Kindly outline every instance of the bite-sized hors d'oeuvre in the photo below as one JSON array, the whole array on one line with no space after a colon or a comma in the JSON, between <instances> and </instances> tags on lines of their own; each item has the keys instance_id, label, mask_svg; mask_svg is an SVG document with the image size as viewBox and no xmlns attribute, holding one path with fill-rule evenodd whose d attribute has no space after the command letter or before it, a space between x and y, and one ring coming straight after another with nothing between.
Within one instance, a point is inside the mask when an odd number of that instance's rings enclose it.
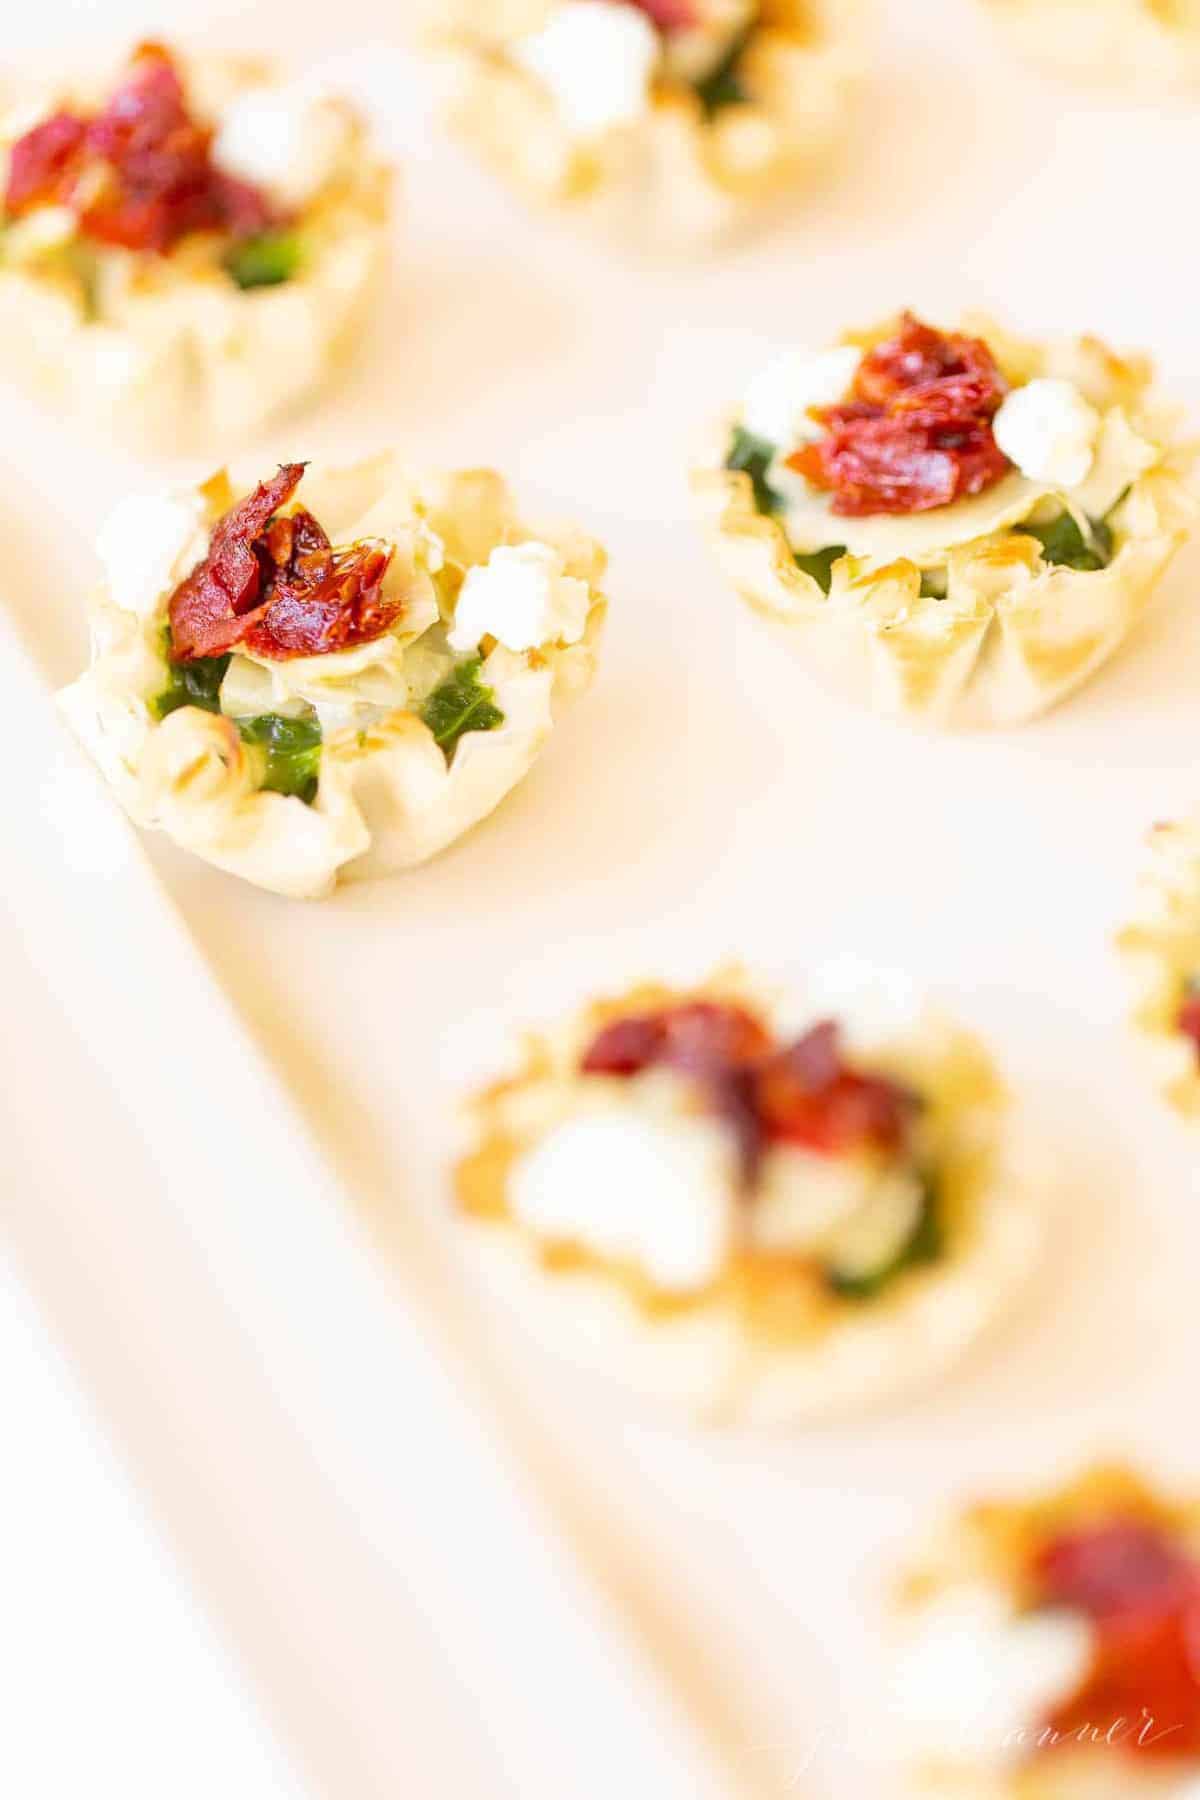
<instances>
[{"instance_id":1,"label":"bite-sized hors d'oeuvre","mask_svg":"<svg viewBox=\"0 0 1200 1800\"><path fill-rule=\"evenodd\" d=\"M1123 1468L1098 1468L1044 1499L977 1504L942 1529L901 1590L903 1639L891 1697L897 1724L910 1749L914 1791L950 1800L1196 1800L1200 1793L1200 1501L1173 1498Z\"/></svg>"},{"instance_id":2,"label":"bite-sized hors d'oeuvre","mask_svg":"<svg viewBox=\"0 0 1200 1800\"><path fill-rule=\"evenodd\" d=\"M1166 1095L1179 1110L1194 1118L1200 1117L1200 815L1181 822L1158 824L1150 835L1146 864L1139 882L1135 917L1117 940L1135 982L1134 1023L1151 1054L1153 1065Z\"/></svg>"},{"instance_id":3,"label":"bite-sized hors d'oeuvre","mask_svg":"<svg viewBox=\"0 0 1200 1800\"><path fill-rule=\"evenodd\" d=\"M222 471L196 491L128 500L111 516L98 545L107 581L92 610L91 668L60 695L60 705L129 813L217 866L284 895L321 898L336 882L405 868L431 857L492 811L528 771L551 731L559 705L591 681L605 606L598 588L606 560L598 545L576 532L529 533L499 475L481 470L419 480L388 455L341 471L290 463L259 485Z\"/></svg>"},{"instance_id":4,"label":"bite-sized hors d'oeuvre","mask_svg":"<svg viewBox=\"0 0 1200 1800\"><path fill-rule=\"evenodd\" d=\"M1141 89L1150 94L1186 90L1200 81L1200 0L988 0L989 8L1029 57L1064 75L1112 87Z\"/></svg>"},{"instance_id":5,"label":"bite-sized hors d'oeuvre","mask_svg":"<svg viewBox=\"0 0 1200 1800\"><path fill-rule=\"evenodd\" d=\"M484 1279L543 1342L643 1395L709 1418L781 1422L873 1402L940 1371L1005 1304L1036 1254L1041 1219L1013 1154L1003 1092L985 1053L970 1035L866 978L832 1011L815 992L797 1008L728 973L688 990L649 985L588 1006L559 1030L527 1040L521 1068L474 1102L475 1144L457 1168L457 1197Z\"/></svg>"},{"instance_id":6,"label":"bite-sized hors d'oeuvre","mask_svg":"<svg viewBox=\"0 0 1200 1800\"><path fill-rule=\"evenodd\" d=\"M755 204L812 179L833 153L860 64L853 23L855 0L587 0L457 0L438 9L434 40L450 53L458 83L451 121L489 163L532 196L588 212L655 246L716 237L741 220Z\"/></svg>"},{"instance_id":7,"label":"bite-sized hors d'oeuvre","mask_svg":"<svg viewBox=\"0 0 1200 1800\"><path fill-rule=\"evenodd\" d=\"M1195 454L1175 443L1171 423L1149 404L1150 366L1144 359L1122 359L1091 337L1046 345L1021 340L982 320L949 334L906 314L822 352L789 351L753 380L714 460L696 479L723 569L749 604L775 623L823 681L884 711L938 724L1016 723L1045 710L1085 680L1125 639L1196 513Z\"/></svg>"},{"instance_id":8,"label":"bite-sized hors d'oeuvre","mask_svg":"<svg viewBox=\"0 0 1200 1800\"><path fill-rule=\"evenodd\" d=\"M123 430L179 446L190 437L243 437L271 415L316 391L332 376L353 335L386 257L390 172L372 149L362 120L348 103L298 84L280 85L258 64L185 59L159 45L143 44L121 73L29 102L0 121L0 334L7 371L39 388L58 405L86 404Z\"/></svg>"}]
</instances>

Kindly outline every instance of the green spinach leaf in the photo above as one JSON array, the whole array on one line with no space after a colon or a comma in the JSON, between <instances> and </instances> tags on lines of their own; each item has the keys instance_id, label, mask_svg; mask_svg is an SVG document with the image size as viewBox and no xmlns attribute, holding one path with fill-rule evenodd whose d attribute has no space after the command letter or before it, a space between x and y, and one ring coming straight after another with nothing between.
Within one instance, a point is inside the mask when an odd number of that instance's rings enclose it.
<instances>
[{"instance_id":1,"label":"green spinach leaf","mask_svg":"<svg viewBox=\"0 0 1200 1800\"><path fill-rule=\"evenodd\" d=\"M797 553L794 557L796 566L815 579L827 595L831 590L833 565L842 557L846 555L846 548L842 546L832 546L819 551L807 554Z\"/></svg>"},{"instance_id":2,"label":"green spinach leaf","mask_svg":"<svg viewBox=\"0 0 1200 1800\"><path fill-rule=\"evenodd\" d=\"M1026 521L1017 528L1021 533L1032 536L1041 544L1043 557L1049 563L1084 571L1095 571L1105 568L1113 557L1113 532L1104 520L1091 520L1086 537L1073 513L1065 510L1047 523L1040 526Z\"/></svg>"},{"instance_id":3,"label":"green spinach leaf","mask_svg":"<svg viewBox=\"0 0 1200 1800\"><path fill-rule=\"evenodd\" d=\"M834 1267L827 1270L826 1279L833 1292L844 1298L855 1300L871 1300L901 1275L915 1268L932 1264L945 1254L945 1231L940 1201L935 1180L927 1179L923 1206L910 1237L890 1262L867 1274L851 1276L839 1273Z\"/></svg>"},{"instance_id":4,"label":"green spinach leaf","mask_svg":"<svg viewBox=\"0 0 1200 1800\"><path fill-rule=\"evenodd\" d=\"M169 685L149 703L152 714L160 721L180 707L193 706L215 713L220 711L219 696L220 688L231 659L229 654L216 657L196 659L185 663L169 662ZM167 653L169 659L170 652L168 639Z\"/></svg>"},{"instance_id":5,"label":"green spinach leaf","mask_svg":"<svg viewBox=\"0 0 1200 1800\"><path fill-rule=\"evenodd\" d=\"M783 498L769 485L766 476L775 455L775 446L768 441L751 433L740 425L735 428L725 462L727 470L744 472L749 475L752 483L755 503L759 512L771 516L783 510Z\"/></svg>"},{"instance_id":6,"label":"green spinach leaf","mask_svg":"<svg viewBox=\"0 0 1200 1800\"><path fill-rule=\"evenodd\" d=\"M752 24L735 37L724 57L706 76L692 85L708 120L727 106L746 103L751 96L740 75L741 60L756 27Z\"/></svg>"},{"instance_id":7,"label":"green spinach leaf","mask_svg":"<svg viewBox=\"0 0 1200 1800\"><path fill-rule=\"evenodd\" d=\"M467 733L495 729L504 722L504 714L496 704L493 690L480 681L482 659L477 656L459 664L426 700L421 715L449 762L461 737Z\"/></svg>"},{"instance_id":8,"label":"green spinach leaf","mask_svg":"<svg viewBox=\"0 0 1200 1800\"><path fill-rule=\"evenodd\" d=\"M233 246L225 256L223 266L238 287L245 290L284 283L298 275L304 260L304 245L298 234L285 230L271 230L241 241Z\"/></svg>"},{"instance_id":9,"label":"green spinach leaf","mask_svg":"<svg viewBox=\"0 0 1200 1800\"><path fill-rule=\"evenodd\" d=\"M243 741L266 751L266 768L261 787L267 790L301 798L307 804L311 804L317 793L323 732L317 720L289 718L274 713L236 722Z\"/></svg>"}]
</instances>

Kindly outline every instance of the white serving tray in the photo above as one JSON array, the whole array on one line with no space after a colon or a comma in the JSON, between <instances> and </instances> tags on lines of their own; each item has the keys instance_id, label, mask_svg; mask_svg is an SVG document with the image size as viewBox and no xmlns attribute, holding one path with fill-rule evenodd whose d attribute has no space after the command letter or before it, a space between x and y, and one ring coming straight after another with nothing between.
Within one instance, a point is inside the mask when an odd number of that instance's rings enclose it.
<instances>
[{"instance_id":1,"label":"white serving tray","mask_svg":"<svg viewBox=\"0 0 1200 1800\"><path fill-rule=\"evenodd\" d=\"M1134 1450L1200 1481L1200 1460L1181 1438L1194 1410L1200 1149L1151 1093L1127 1035L1110 938L1128 901L1144 830L1196 799L1200 639L1192 618L1200 555L1181 558L1151 621L1118 664L1046 722L1009 735L949 739L916 735L838 706L807 684L722 588L693 527L684 478L691 444L774 343L814 341L907 302L940 318L981 306L1034 333L1084 328L1155 352L1173 391L1200 418L1192 244L1180 222L1182 172L1200 168L1200 118L1128 110L1047 84L1008 62L967 0L932 0L883 25L882 64L846 170L785 232L698 270L636 268L522 212L434 136L417 68L389 49L339 59L407 157L411 201L386 325L339 402L263 447L263 456L353 456L394 441L427 463L493 462L519 478L530 512L577 518L610 546L612 615L599 688L568 719L530 780L493 820L427 870L307 908L255 893L155 842L151 861L233 1007L219 1029L246 1032L274 1063L405 1303L382 1314L345 1494L355 1506L372 1461L403 1463L411 1423L388 1396L413 1361L413 1316L461 1355L480 1323L446 1250L447 1171L462 1080L503 1047L510 1027L556 1014L591 986L739 954L779 972L847 951L914 975L990 1040L1046 1141L1061 1178L1053 1256L1023 1315L939 1390L887 1415L795 1436L748 1440L694 1438L629 1415L525 1356L519 1322L490 1325L483 1407L493 1407L628 1633L610 1641L646 1646L736 1790L881 1800L879 1591L895 1555L931 1510L984 1485L1052 1481L1086 1454ZM8 497L21 557L11 597L48 680L65 678L82 657L87 538L113 499L148 476L106 446L64 443L26 408L14 408L21 463ZM297 1257L316 1364L356 1330L366 1274L334 1281L333 1237L271 1182L242 1174L240 1138L224 1207L277 1258L280 1311L298 1305ZM126 976L131 1008L169 996L184 959L178 944ZM613 1735L598 1710L584 1761ZM512 1669L506 1612L498 1659Z\"/></svg>"}]
</instances>

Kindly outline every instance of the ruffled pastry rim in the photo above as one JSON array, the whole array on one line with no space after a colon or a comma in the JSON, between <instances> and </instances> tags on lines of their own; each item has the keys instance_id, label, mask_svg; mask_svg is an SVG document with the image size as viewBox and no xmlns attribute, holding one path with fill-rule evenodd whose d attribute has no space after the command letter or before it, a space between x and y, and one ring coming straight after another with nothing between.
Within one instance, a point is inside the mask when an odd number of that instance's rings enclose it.
<instances>
[{"instance_id":1,"label":"ruffled pastry rim","mask_svg":"<svg viewBox=\"0 0 1200 1800\"><path fill-rule=\"evenodd\" d=\"M325 899L339 882L392 873L431 859L486 818L530 772L563 706L591 685L608 604L600 588L607 559L600 544L571 528L543 531L539 539L561 550L566 572L588 583L591 605L580 640L513 653L498 645L485 657L482 674L502 698L513 697L515 713L494 731L464 735L450 764L417 712L400 707L367 729L332 732L324 740L315 802L261 790L231 720L186 705L156 721L144 682L121 679L122 662L144 656L158 622L115 607L104 590L93 598L93 657L88 669L58 695L59 707L131 819L145 828L157 828L203 860L286 898ZM448 556L462 570L484 561L497 544L532 541L536 535L519 523L511 491L496 471L475 468L417 480L387 453L346 469L310 468L314 482L367 476L376 483L376 503L398 484L421 501L421 517L445 531ZM257 868L259 829L242 804L255 808L263 839L297 833L307 846L293 866L264 876ZM174 782L182 772L189 789L214 788L214 812L206 815L201 804L173 808ZM211 499L250 491L223 471L195 491ZM114 692L121 705L116 720L104 705ZM119 731L131 732L128 750L116 742Z\"/></svg>"},{"instance_id":2,"label":"ruffled pastry rim","mask_svg":"<svg viewBox=\"0 0 1200 1800\"><path fill-rule=\"evenodd\" d=\"M1160 461L1135 479L1111 517L1117 549L1108 567L1094 572L1047 564L1035 539L1006 528L921 558L922 566L947 566L947 597L921 596L921 567L903 555L883 564L864 556L842 558L834 565L830 594L796 564L782 521L757 511L750 475L718 466L732 427L708 446L691 484L720 568L745 603L806 661L817 680L856 702L892 716L939 727L1014 725L1036 717L1067 697L1114 655L1144 613L1157 583L1194 524L1200 501L1200 462L1195 445L1160 443ZM971 318L963 326L992 341L1001 362L1028 380L1038 347L1020 342L986 319ZM1075 348L1090 359L1108 359L1115 389L1129 385L1131 411L1150 377L1147 364L1123 362L1095 340L1084 338ZM1055 489L1031 485L1025 516ZM847 339L866 344L885 333L891 323ZM1162 420L1137 416L1135 423L1162 433ZM1131 424L1125 405L1107 409Z\"/></svg>"},{"instance_id":3,"label":"ruffled pastry rim","mask_svg":"<svg viewBox=\"0 0 1200 1800\"><path fill-rule=\"evenodd\" d=\"M970 1034L924 1013L914 1024L909 1054L919 1057L921 1044L946 1077L975 1089L973 1105L963 1105L964 1128L982 1129L987 1148L979 1167L964 1183L954 1247L933 1266L900 1276L886 1294L866 1303L832 1299L819 1329L797 1337L770 1311L768 1292L740 1274L688 1300L651 1296L625 1272L543 1246L508 1213L502 1188L517 1146L496 1118L497 1108L545 1065L550 1038L528 1036L519 1073L488 1088L469 1104L474 1143L453 1171L459 1240L484 1287L552 1357L669 1411L711 1425L781 1426L879 1407L933 1380L964 1355L1012 1305L1038 1257L1044 1230L1043 1178L1012 1130L1003 1094L986 1053ZM658 1003L666 996L764 1000L736 968L682 990L650 984L581 1011L567 1028L572 1043L607 1017L634 1004ZM894 1040L880 1058L902 1076L906 1062L902 1039Z\"/></svg>"},{"instance_id":4,"label":"ruffled pastry rim","mask_svg":"<svg viewBox=\"0 0 1200 1800\"><path fill-rule=\"evenodd\" d=\"M1022 1596L1021 1573L1039 1536L1121 1516L1163 1527L1200 1555L1200 1496L1172 1491L1124 1462L1092 1464L1057 1487L1029 1500L1000 1497L970 1504L937 1521L905 1563L894 1592L892 1656L903 1658L909 1637L930 1605L959 1589L987 1588L1018 1603ZM939 1800L1058 1800L1064 1773L1079 1770L1083 1786L1068 1788L1082 1798L1092 1790L1085 1782L1090 1756L1063 1747L1056 1749L1043 1782L1030 1766L989 1767L950 1753L936 1762L920 1761L909 1772L909 1791ZM1132 1767L1123 1781L1131 1800L1142 1790ZM1147 1790L1148 1799L1162 1790L1152 1783ZM1103 1793L1116 1792L1106 1781Z\"/></svg>"},{"instance_id":5,"label":"ruffled pastry rim","mask_svg":"<svg viewBox=\"0 0 1200 1800\"><path fill-rule=\"evenodd\" d=\"M750 49L756 84L768 98L729 107L708 120L697 97L681 83L660 83L643 121L584 140L574 137L532 75L505 60L495 43L464 25L427 34L429 46L447 64L455 89L448 107L449 128L487 165L532 201L571 211L651 249L717 241L749 214L813 181L828 163L847 129L851 102L865 69L858 0L829 10L819 43L806 43L798 24L804 7L776 0L777 22L762 25Z\"/></svg>"},{"instance_id":6,"label":"ruffled pastry rim","mask_svg":"<svg viewBox=\"0 0 1200 1800\"><path fill-rule=\"evenodd\" d=\"M247 439L269 421L310 400L348 365L358 348L363 323L388 265L395 171L374 150L366 122L350 102L338 99L353 127L354 153L347 160L348 173L303 212L301 226L315 245L302 271L284 284L243 290L208 267L189 268L187 249L154 261L152 281L119 322L89 320L75 291L32 266L0 267L0 332L6 376L43 401L97 420L135 442L174 450ZM271 81L272 69L258 61L177 57L186 77L220 91L226 100ZM128 252L100 250L99 255L128 261Z\"/></svg>"},{"instance_id":7,"label":"ruffled pastry rim","mask_svg":"<svg viewBox=\"0 0 1200 1800\"><path fill-rule=\"evenodd\" d=\"M1132 993L1131 1022L1159 1087L1172 1106L1190 1121L1200 1124L1200 1059L1192 1042L1176 1029L1181 987L1187 976L1200 974L1200 817L1199 813L1181 822L1159 824L1151 831L1139 880L1133 919L1117 936L1117 947L1129 976Z\"/></svg>"},{"instance_id":8,"label":"ruffled pastry rim","mask_svg":"<svg viewBox=\"0 0 1200 1800\"><path fill-rule=\"evenodd\" d=\"M1110 6L1107 24L1098 19L1095 0L984 0L987 11L1024 57L1069 80L1153 98L1188 95L1200 81L1200 30L1174 26L1153 13L1144 0L1125 0L1118 6Z\"/></svg>"}]
</instances>

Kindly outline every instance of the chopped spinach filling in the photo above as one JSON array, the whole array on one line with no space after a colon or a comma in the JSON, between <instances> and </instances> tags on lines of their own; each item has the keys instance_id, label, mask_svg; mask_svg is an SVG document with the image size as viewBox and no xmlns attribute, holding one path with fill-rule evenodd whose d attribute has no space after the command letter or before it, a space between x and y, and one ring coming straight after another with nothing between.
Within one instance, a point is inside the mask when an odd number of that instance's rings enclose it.
<instances>
[{"instance_id":1,"label":"chopped spinach filling","mask_svg":"<svg viewBox=\"0 0 1200 1800\"><path fill-rule=\"evenodd\" d=\"M783 498L767 482L767 473L776 454L775 445L737 425L734 430L725 463L726 469L746 473L751 479L756 507L760 513L771 516L785 509Z\"/></svg>"},{"instance_id":2,"label":"chopped spinach filling","mask_svg":"<svg viewBox=\"0 0 1200 1800\"><path fill-rule=\"evenodd\" d=\"M1020 533L1034 537L1041 545L1044 559L1049 563L1082 571L1096 571L1107 567L1112 558L1114 547L1113 532L1105 520L1088 520L1086 535L1075 515L1065 510L1047 523L1039 525L1026 521L1016 528Z\"/></svg>"},{"instance_id":3,"label":"chopped spinach filling","mask_svg":"<svg viewBox=\"0 0 1200 1800\"><path fill-rule=\"evenodd\" d=\"M168 686L150 702L150 711L159 722L180 707L193 706L212 713L220 712L220 689L231 660L230 654L182 663L170 661L169 637L167 649L169 675Z\"/></svg>"},{"instance_id":4,"label":"chopped spinach filling","mask_svg":"<svg viewBox=\"0 0 1200 1800\"><path fill-rule=\"evenodd\" d=\"M299 798L310 805L317 793L322 737L321 725L314 719L294 719L275 714L234 721L243 741L265 751L265 770L261 786L267 790ZM150 711L159 722L181 707L190 706L215 714L220 714L220 689L231 660L229 654L182 663L168 661L169 678L167 687L150 702Z\"/></svg>"},{"instance_id":5,"label":"chopped spinach filling","mask_svg":"<svg viewBox=\"0 0 1200 1800\"><path fill-rule=\"evenodd\" d=\"M945 1230L940 1199L935 1180L928 1177L925 1186L924 1203L910 1237L890 1260L868 1273L845 1274L832 1267L826 1269L826 1280L831 1290L840 1297L852 1300L870 1300L877 1296L902 1274L938 1261L945 1252Z\"/></svg>"},{"instance_id":6,"label":"chopped spinach filling","mask_svg":"<svg viewBox=\"0 0 1200 1800\"><path fill-rule=\"evenodd\" d=\"M752 23L737 35L722 58L706 76L692 85L706 117L710 119L726 107L746 103L750 98L749 91L742 79L740 69L742 58L756 29L756 24Z\"/></svg>"},{"instance_id":7,"label":"chopped spinach filling","mask_svg":"<svg viewBox=\"0 0 1200 1800\"><path fill-rule=\"evenodd\" d=\"M476 656L458 665L430 695L422 708L421 716L449 763L461 737L468 733L492 730L503 724L505 715L495 703L494 691L480 680L482 659Z\"/></svg>"},{"instance_id":8,"label":"chopped spinach filling","mask_svg":"<svg viewBox=\"0 0 1200 1800\"><path fill-rule=\"evenodd\" d=\"M796 553L794 559L796 566L814 579L826 594L830 592L832 581L832 574L834 563L847 554L844 546L831 546L822 550L809 554Z\"/></svg>"},{"instance_id":9,"label":"chopped spinach filling","mask_svg":"<svg viewBox=\"0 0 1200 1800\"><path fill-rule=\"evenodd\" d=\"M235 244L223 258L223 266L238 287L245 290L284 283L298 275L304 260L304 246L298 234L287 230L270 230Z\"/></svg>"},{"instance_id":10,"label":"chopped spinach filling","mask_svg":"<svg viewBox=\"0 0 1200 1800\"><path fill-rule=\"evenodd\" d=\"M262 784L263 789L298 798L311 805L317 794L323 730L317 720L288 718L277 714L268 714L236 722L243 742L262 748L266 754L266 765Z\"/></svg>"}]
</instances>

